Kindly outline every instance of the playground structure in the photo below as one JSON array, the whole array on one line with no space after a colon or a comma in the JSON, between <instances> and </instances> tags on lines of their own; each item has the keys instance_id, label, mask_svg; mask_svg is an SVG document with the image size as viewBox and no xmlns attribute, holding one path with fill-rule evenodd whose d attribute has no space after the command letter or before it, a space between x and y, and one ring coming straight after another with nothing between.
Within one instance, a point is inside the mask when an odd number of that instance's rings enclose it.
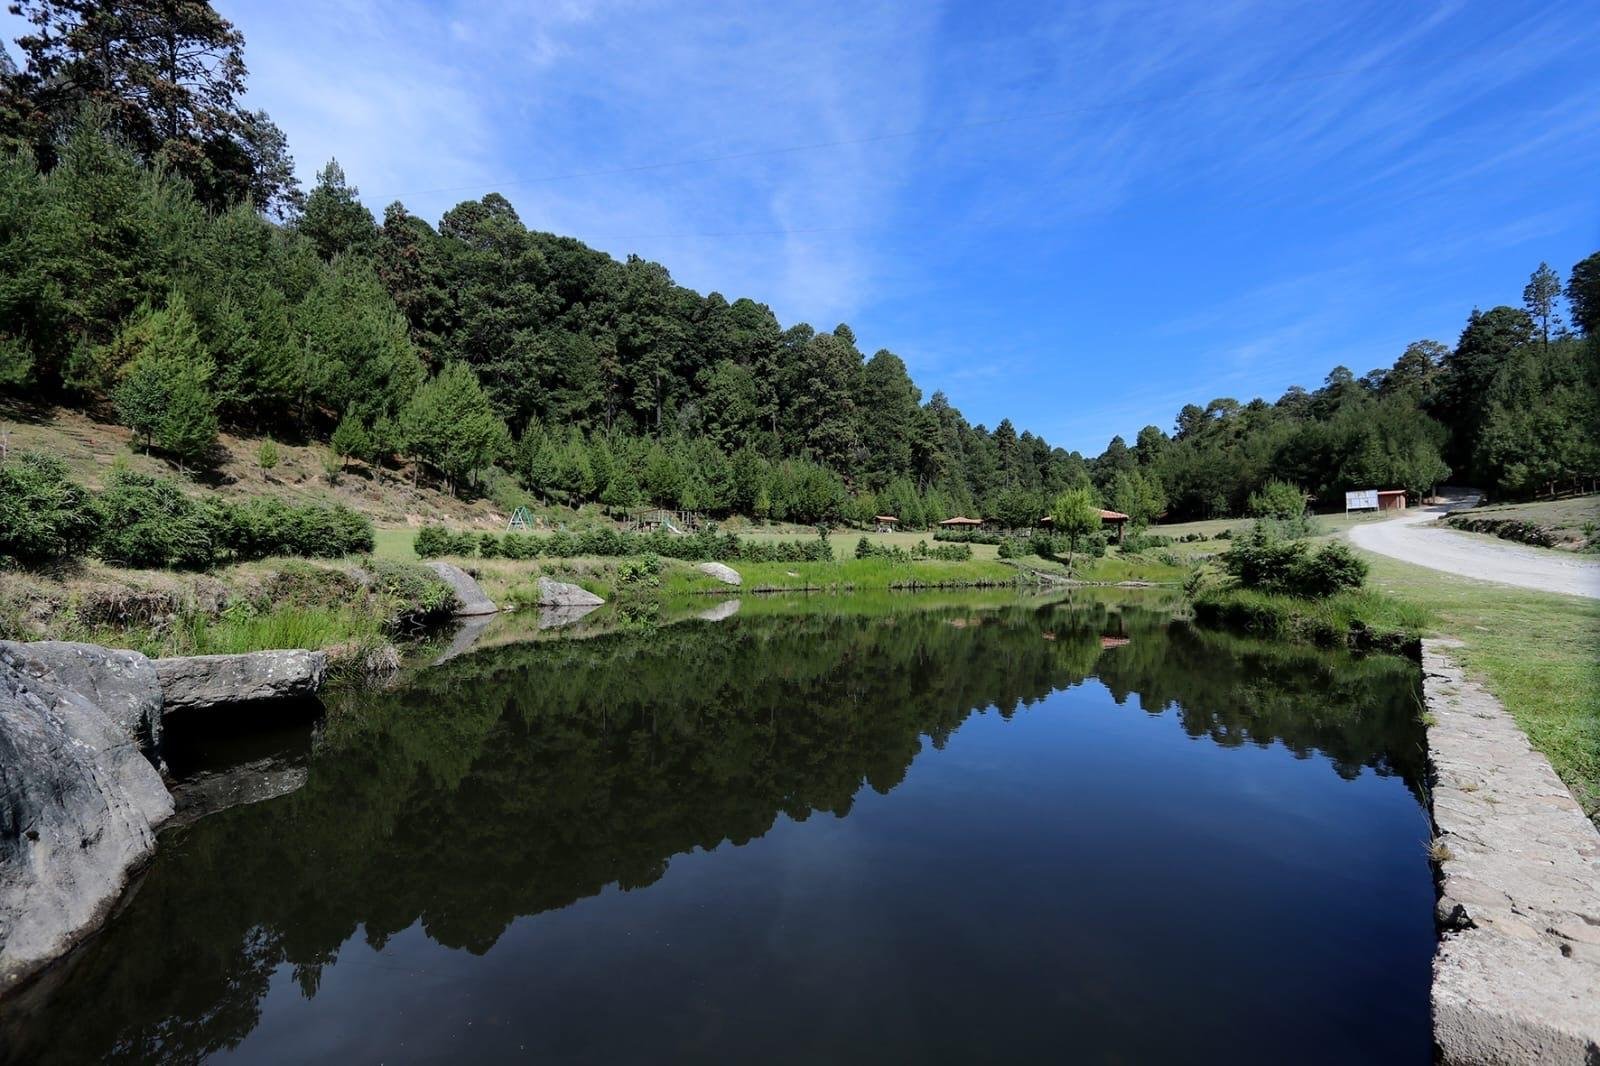
<instances>
[{"instance_id":1,"label":"playground structure","mask_svg":"<svg viewBox=\"0 0 1600 1066\"><path fill-rule=\"evenodd\" d=\"M628 532L646 533L661 530L678 535L686 535L700 531L704 517L697 511L649 508L628 511L624 529Z\"/></svg>"}]
</instances>

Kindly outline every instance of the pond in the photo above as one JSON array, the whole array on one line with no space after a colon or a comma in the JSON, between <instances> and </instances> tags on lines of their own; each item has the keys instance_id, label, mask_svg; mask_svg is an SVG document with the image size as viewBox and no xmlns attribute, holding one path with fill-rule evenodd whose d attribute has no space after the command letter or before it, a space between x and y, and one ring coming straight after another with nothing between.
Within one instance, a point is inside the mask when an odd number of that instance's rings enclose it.
<instances>
[{"instance_id":1,"label":"pond","mask_svg":"<svg viewBox=\"0 0 1600 1066\"><path fill-rule=\"evenodd\" d=\"M0 1057L29 1062L777 1061L1431 1062L1428 992L1434 938L1417 667L1396 657L1353 657L1202 632L1141 601L1082 594L1067 602L941 599L758 601L699 620L487 647L418 673L398 689L343 698L321 722L250 742L298 772L296 791L172 829L135 894L101 934L0 1013Z\"/></svg>"}]
</instances>

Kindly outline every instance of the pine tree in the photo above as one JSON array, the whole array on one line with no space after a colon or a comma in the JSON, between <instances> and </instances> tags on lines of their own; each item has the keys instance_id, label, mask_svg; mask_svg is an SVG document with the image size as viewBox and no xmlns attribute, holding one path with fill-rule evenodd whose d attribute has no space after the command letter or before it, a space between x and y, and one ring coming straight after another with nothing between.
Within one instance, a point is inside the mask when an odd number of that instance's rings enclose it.
<instances>
[{"instance_id":1,"label":"pine tree","mask_svg":"<svg viewBox=\"0 0 1600 1066\"><path fill-rule=\"evenodd\" d=\"M1531 277L1523 293L1524 306L1540 333L1544 346L1548 347L1553 332L1559 335L1562 329L1562 322L1556 305L1562 294L1562 287L1559 275L1545 262L1541 262Z\"/></svg>"},{"instance_id":2,"label":"pine tree","mask_svg":"<svg viewBox=\"0 0 1600 1066\"><path fill-rule=\"evenodd\" d=\"M348 183L344 171L335 158L330 160L318 173L316 183L308 196L296 229L311 240L321 258L328 260L345 253L369 257L377 250L378 230L372 214L358 199L359 189Z\"/></svg>"}]
</instances>

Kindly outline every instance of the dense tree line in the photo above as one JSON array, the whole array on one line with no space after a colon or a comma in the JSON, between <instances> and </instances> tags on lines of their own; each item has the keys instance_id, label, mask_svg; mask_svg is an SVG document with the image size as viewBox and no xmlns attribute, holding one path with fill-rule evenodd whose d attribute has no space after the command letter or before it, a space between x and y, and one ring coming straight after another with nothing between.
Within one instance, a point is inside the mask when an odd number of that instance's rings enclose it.
<instances>
[{"instance_id":1,"label":"dense tree line","mask_svg":"<svg viewBox=\"0 0 1600 1066\"><path fill-rule=\"evenodd\" d=\"M1359 377L1337 367L1319 390L1291 389L1275 403L1222 399L1183 408L1171 435L1152 425L1090 460L1003 421L992 429L971 423L939 392L924 400L900 357L884 348L867 357L850 327L783 326L764 303L680 287L664 266L632 256L621 262L576 240L528 228L499 193L451 207L435 227L394 202L376 219L335 161L302 197L282 135L264 114L242 111L242 37L207 4L190 1L104 5L33 0L13 6L34 28L18 41L26 66L0 71L0 386L108 411L182 466L210 462L219 428L328 440L338 455L382 467L413 460L456 489L498 465L546 501L625 508L645 503L808 523L894 514L912 528L964 511L1030 527L1070 488L1093 487L1097 502L1146 520L1240 512L1252 492L1276 477L1328 501L1348 487L1400 486L1419 493L1449 477L1524 496L1578 484L1600 472L1595 443L1600 254L1576 265L1566 286L1543 266L1525 293L1525 307L1474 312L1455 348L1418 341L1388 369ZM1567 332L1559 312L1564 291L1575 333Z\"/></svg>"}]
</instances>

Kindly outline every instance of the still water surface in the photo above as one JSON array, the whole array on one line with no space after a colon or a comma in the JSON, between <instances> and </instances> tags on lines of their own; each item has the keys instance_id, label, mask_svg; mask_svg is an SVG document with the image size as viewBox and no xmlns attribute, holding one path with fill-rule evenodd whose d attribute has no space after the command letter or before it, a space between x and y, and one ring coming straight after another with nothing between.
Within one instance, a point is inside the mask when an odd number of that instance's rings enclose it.
<instances>
[{"instance_id":1,"label":"still water surface","mask_svg":"<svg viewBox=\"0 0 1600 1066\"><path fill-rule=\"evenodd\" d=\"M31 1062L823 1062L1429 1062L1428 996L1432 893L1417 786L1423 763L1415 667L1394 657L1360 659L1203 633L1130 602L928 606L907 598L891 606L791 611L754 600L731 618L476 651L420 675L396 692L349 698L314 729L273 741L307 763L304 788L171 831L137 893L101 936L0 1016L0 1057Z\"/></svg>"}]
</instances>

